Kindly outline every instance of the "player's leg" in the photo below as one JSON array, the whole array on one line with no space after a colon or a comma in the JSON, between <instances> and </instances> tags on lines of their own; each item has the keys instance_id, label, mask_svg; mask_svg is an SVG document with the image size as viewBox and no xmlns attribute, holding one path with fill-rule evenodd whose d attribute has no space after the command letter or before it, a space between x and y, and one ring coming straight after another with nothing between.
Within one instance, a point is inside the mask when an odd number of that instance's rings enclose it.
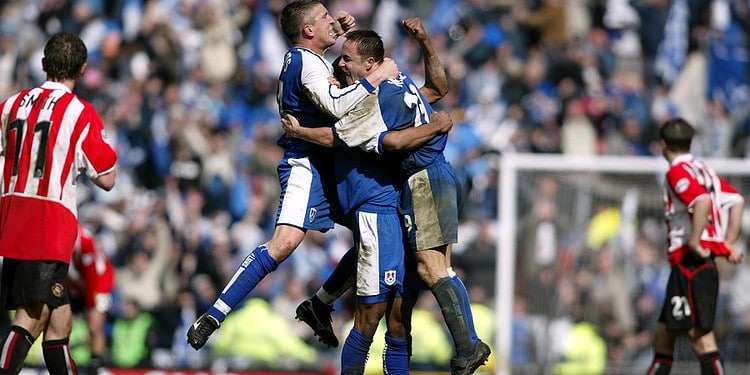
<instances>
[{"instance_id":1,"label":"player's leg","mask_svg":"<svg viewBox=\"0 0 750 375\"><path fill-rule=\"evenodd\" d=\"M656 328L654 339L654 349L655 353L651 364L647 372L647 375L669 375L673 361L673 354L677 335L673 332L668 331L665 324L662 322L658 322Z\"/></svg>"},{"instance_id":2,"label":"player's leg","mask_svg":"<svg viewBox=\"0 0 750 375\"><path fill-rule=\"evenodd\" d=\"M691 288L693 304L694 326L688 333L691 344L699 359L701 366L701 375L725 374L713 329L714 319L715 319L719 285L719 276L714 261L708 258L705 263L697 268L691 281Z\"/></svg>"},{"instance_id":3,"label":"player's leg","mask_svg":"<svg viewBox=\"0 0 750 375\"><path fill-rule=\"evenodd\" d=\"M447 326L453 338L456 354L451 363L452 373L470 374L485 362L489 355L489 347L480 340L474 340L469 321L471 317L468 293L462 283L456 282L448 272L448 246L457 242L459 192L457 179L449 165L444 162L437 162L426 169L416 173L409 178L402 192L402 211L406 213L405 220L411 246L416 251L417 269L419 275L431 290L441 308Z\"/></svg>"},{"instance_id":4,"label":"player's leg","mask_svg":"<svg viewBox=\"0 0 750 375\"><path fill-rule=\"evenodd\" d=\"M73 359L70 354L69 343L69 338L72 328L72 312L69 304L65 304L51 310L49 321L44 333L44 340L42 344L43 354L45 363L50 375L62 375L77 374L77 368Z\"/></svg>"},{"instance_id":5,"label":"player's leg","mask_svg":"<svg viewBox=\"0 0 750 375\"><path fill-rule=\"evenodd\" d=\"M354 325L352 329L349 333L344 343L341 356L341 368L342 374L350 375L359 374L363 374L372 340L379 324L380 319L384 316L388 302L370 303L358 303L355 313Z\"/></svg>"},{"instance_id":6,"label":"player's leg","mask_svg":"<svg viewBox=\"0 0 750 375\"><path fill-rule=\"evenodd\" d=\"M390 301L401 292L405 270L404 265L404 252L403 231L399 216L394 212L379 213L359 211L355 213L354 233L357 252L356 284L357 304L355 323L346 340L342 352L342 374L359 374L363 371L371 342L380 320L385 313Z\"/></svg>"},{"instance_id":7,"label":"player's leg","mask_svg":"<svg viewBox=\"0 0 750 375\"><path fill-rule=\"evenodd\" d=\"M67 271L67 265L59 262L24 261L6 258L3 263L2 278L0 285L2 303L5 310L17 310L9 333L5 338L0 355L0 374L15 374L19 372L30 347L47 325L50 315L50 306L57 306L66 301L67 294L63 284Z\"/></svg>"},{"instance_id":8,"label":"player's leg","mask_svg":"<svg viewBox=\"0 0 750 375\"><path fill-rule=\"evenodd\" d=\"M385 374L409 374L410 341L411 317L411 311L414 305L414 301L405 301L404 298L394 298L388 305L386 310L387 324L387 331L385 337L385 348L383 362L383 369Z\"/></svg>"},{"instance_id":9,"label":"player's leg","mask_svg":"<svg viewBox=\"0 0 750 375\"><path fill-rule=\"evenodd\" d=\"M20 306L16 311L16 315L13 321L9 332L3 341L2 352L0 352L0 374L19 374L29 350L38 336L43 330L49 316L49 310L46 305L38 303L30 306Z\"/></svg>"},{"instance_id":10,"label":"player's leg","mask_svg":"<svg viewBox=\"0 0 750 375\"><path fill-rule=\"evenodd\" d=\"M707 331L699 329L693 329L689 331L690 343L700 362L702 375L721 375L725 374L717 343L713 331Z\"/></svg>"},{"instance_id":11,"label":"player's leg","mask_svg":"<svg viewBox=\"0 0 750 375\"><path fill-rule=\"evenodd\" d=\"M279 163L278 172L280 180L281 193L274 234L270 241L255 248L240 265L211 308L192 325L187 334L188 342L196 349L202 348L210 336L220 325L231 311L238 306L266 275L274 271L301 243L308 229L326 231L333 227L329 203L326 197L321 176L316 167L306 156L302 158L285 158Z\"/></svg>"},{"instance_id":12,"label":"player's leg","mask_svg":"<svg viewBox=\"0 0 750 375\"><path fill-rule=\"evenodd\" d=\"M104 326L106 319L106 314L103 312L96 309L92 309L87 312L87 323L89 331L90 339L91 359L88 371L91 374L96 374L101 365L107 349L106 338L104 331Z\"/></svg>"},{"instance_id":13,"label":"player's leg","mask_svg":"<svg viewBox=\"0 0 750 375\"><path fill-rule=\"evenodd\" d=\"M280 262L288 257L304 239L305 231L299 228L283 224L277 225L272 239L267 243L260 245L250 252L239 266L213 306L206 313L219 324L224 321L226 317L236 306L240 304L265 276L275 270Z\"/></svg>"},{"instance_id":14,"label":"player's leg","mask_svg":"<svg viewBox=\"0 0 750 375\"><path fill-rule=\"evenodd\" d=\"M228 283L212 306L194 322L187 333L188 343L197 350L204 346L210 336L221 324L232 311L238 306L265 276L277 269L279 263L271 253L270 249L274 249L274 255L283 261L303 240L305 232L301 229L286 225L277 225L274 235L272 240L255 248L243 261L239 266Z\"/></svg>"},{"instance_id":15,"label":"player's leg","mask_svg":"<svg viewBox=\"0 0 750 375\"><path fill-rule=\"evenodd\" d=\"M435 297L440 307L447 326L452 336L456 351L456 358L472 358L477 341L472 341L472 330L473 322L469 324L470 306L468 302L468 295L465 288L460 287L448 273L444 254L446 245L435 249L421 250L416 253L417 265L417 270L420 276L430 289Z\"/></svg>"},{"instance_id":16,"label":"player's leg","mask_svg":"<svg viewBox=\"0 0 750 375\"><path fill-rule=\"evenodd\" d=\"M474 322L469 293L461 279L454 271L451 265L451 261L452 245L448 245L446 252L446 264L449 277L450 276L455 287L459 290L459 294L462 300L463 310L466 315L466 320L470 334L472 344L476 344L478 338L474 324Z\"/></svg>"},{"instance_id":17,"label":"player's leg","mask_svg":"<svg viewBox=\"0 0 750 375\"><path fill-rule=\"evenodd\" d=\"M331 314L333 310L332 304L345 292L353 286L355 282L355 273L357 261L357 253L355 248L351 248L340 260L333 272L315 294L315 295L299 304L296 310L296 318L304 322L313 329L316 336L318 336L321 342L331 347L336 347L340 344L333 330Z\"/></svg>"}]
</instances>

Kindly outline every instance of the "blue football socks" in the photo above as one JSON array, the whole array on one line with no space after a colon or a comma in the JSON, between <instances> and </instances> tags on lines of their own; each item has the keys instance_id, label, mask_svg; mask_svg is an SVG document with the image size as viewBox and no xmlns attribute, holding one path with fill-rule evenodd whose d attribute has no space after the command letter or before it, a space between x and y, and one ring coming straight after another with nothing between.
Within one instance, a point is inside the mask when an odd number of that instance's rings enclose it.
<instances>
[{"instance_id":1,"label":"blue football socks","mask_svg":"<svg viewBox=\"0 0 750 375\"><path fill-rule=\"evenodd\" d=\"M461 301L461 307L463 311L463 316L470 334L472 344L476 344L478 338L476 332L474 325L473 317L470 300L467 289L461 280L458 276L454 274L451 278L454 286Z\"/></svg>"},{"instance_id":2,"label":"blue football socks","mask_svg":"<svg viewBox=\"0 0 750 375\"><path fill-rule=\"evenodd\" d=\"M341 356L341 368L342 374L348 375L359 374L363 374L368 357L368 354L372 341L354 328L352 328L344 344Z\"/></svg>"},{"instance_id":3,"label":"blue football socks","mask_svg":"<svg viewBox=\"0 0 750 375\"><path fill-rule=\"evenodd\" d=\"M257 247L246 257L214 304L206 313L220 323L223 322L227 315L239 304L243 301L246 297L266 275L274 271L278 267L278 263L271 257L265 244Z\"/></svg>"},{"instance_id":4,"label":"blue football socks","mask_svg":"<svg viewBox=\"0 0 750 375\"><path fill-rule=\"evenodd\" d=\"M385 339L384 361L383 359L384 373L387 374L400 375L409 373L409 362L408 343L405 339L393 337L386 334Z\"/></svg>"}]
</instances>

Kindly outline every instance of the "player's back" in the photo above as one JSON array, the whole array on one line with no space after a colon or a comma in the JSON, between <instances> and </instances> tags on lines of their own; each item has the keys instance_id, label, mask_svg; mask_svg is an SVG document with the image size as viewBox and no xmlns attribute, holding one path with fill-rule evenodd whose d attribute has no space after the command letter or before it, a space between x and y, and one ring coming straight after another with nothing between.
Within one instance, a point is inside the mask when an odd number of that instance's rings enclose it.
<instances>
[{"instance_id":1,"label":"player's back","mask_svg":"<svg viewBox=\"0 0 750 375\"><path fill-rule=\"evenodd\" d=\"M397 79L386 81L381 84L378 100L383 121L389 130L401 130L413 126L420 126L429 122L429 117L434 111L410 77L402 73ZM398 155L397 159L404 174L410 175L438 160L444 160L443 154L447 141L447 134L442 134L434 137L418 149L410 152Z\"/></svg>"},{"instance_id":2,"label":"player's back","mask_svg":"<svg viewBox=\"0 0 750 375\"><path fill-rule=\"evenodd\" d=\"M723 246L724 222L726 216L721 214L722 205L732 203L731 197L727 195L728 202L723 202L723 196L730 193L735 189L720 179L713 169L700 160L696 160L689 153L678 157L673 161L666 175L665 197L666 209L665 214L669 230L669 259L674 264L679 263L687 249L686 245L692 226L692 205L702 196L710 198L711 208L709 212L710 219L706 225L701 238L702 245L710 249L717 256L728 256L728 249Z\"/></svg>"},{"instance_id":3,"label":"player's back","mask_svg":"<svg viewBox=\"0 0 750 375\"><path fill-rule=\"evenodd\" d=\"M76 179L79 169L88 169L92 177L108 173L114 168L116 157L113 149L103 141L103 125L92 106L74 95L65 85L55 82L46 82L41 86L23 90L2 103L0 121L2 128L2 149L4 159L0 205L0 254L17 259L43 259L69 262L77 231Z\"/></svg>"},{"instance_id":4,"label":"player's back","mask_svg":"<svg viewBox=\"0 0 750 375\"><path fill-rule=\"evenodd\" d=\"M311 70L324 70L327 77L333 74L330 65L323 58L311 51L300 47L294 47L289 50L285 56L284 65L279 77L279 83L277 95L277 99L280 112L289 112L297 118L302 126L314 127L319 126L331 126L336 122L336 118L320 109L310 97L311 93L303 86L302 77L309 74ZM305 141L284 135L278 142L279 146L290 151L307 151L319 148Z\"/></svg>"}]
</instances>

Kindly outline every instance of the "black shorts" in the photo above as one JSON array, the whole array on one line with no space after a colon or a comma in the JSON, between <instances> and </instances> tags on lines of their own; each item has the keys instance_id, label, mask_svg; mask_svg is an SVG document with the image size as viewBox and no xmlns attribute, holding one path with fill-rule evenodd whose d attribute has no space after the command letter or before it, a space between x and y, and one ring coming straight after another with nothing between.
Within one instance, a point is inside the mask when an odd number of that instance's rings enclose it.
<instances>
[{"instance_id":1,"label":"black shorts","mask_svg":"<svg viewBox=\"0 0 750 375\"><path fill-rule=\"evenodd\" d=\"M709 331L713 329L717 305L719 281L719 276L714 259L697 259L697 257L690 257L681 264L672 267L668 283L666 296L661 313L659 317L659 322L665 323L667 329L671 331L686 331L693 328Z\"/></svg>"},{"instance_id":2,"label":"black shorts","mask_svg":"<svg viewBox=\"0 0 750 375\"><path fill-rule=\"evenodd\" d=\"M2 273L2 285L0 285L0 302L5 310L13 310L23 306L28 306L38 303L46 304L51 309L70 303L66 281L68 270L68 264L57 261L40 261L20 260L5 258L3 262Z\"/></svg>"}]
</instances>

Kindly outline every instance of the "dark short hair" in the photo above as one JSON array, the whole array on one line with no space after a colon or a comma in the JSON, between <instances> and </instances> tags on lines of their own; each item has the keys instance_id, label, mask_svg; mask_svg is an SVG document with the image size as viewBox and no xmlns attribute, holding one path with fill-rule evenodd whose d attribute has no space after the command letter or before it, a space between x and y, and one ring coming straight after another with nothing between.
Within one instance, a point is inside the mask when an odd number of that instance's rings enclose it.
<instances>
[{"instance_id":1,"label":"dark short hair","mask_svg":"<svg viewBox=\"0 0 750 375\"><path fill-rule=\"evenodd\" d=\"M333 65L333 75L336 80L340 83L342 87L347 86L346 77L347 79L346 74L343 69L339 66L340 60L342 59L341 55L334 60Z\"/></svg>"},{"instance_id":2,"label":"dark short hair","mask_svg":"<svg viewBox=\"0 0 750 375\"><path fill-rule=\"evenodd\" d=\"M43 69L46 73L49 79L58 80L71 79L75 79L79 78L83 66L87 61L87 49L83 42L77 35L71 33L63 32L54 35L49 39L44 48L44 56L42 60Z\"/></svg>"},{"instance_id":3,"label":"dark short hair","mask_svg":"<svg viewBox=\"0 0 750 375\"><path fill-rule=\"evenodd\" d=\"M685 120L681 118L675 118L667 121L662 125L659 131L660 138L664 141L668 150L676 152L689 152L690 150L691 142L695 132L694 128Z\"/></svg>"},{"instance_id":4,"label":"dark short hair","mask_svg":"<svg viewBox=\"0 0 750 375\"><path fill-rule=\"evenodd\" d=\"M346 34L346 39L355 43L357 47L357 53L365 59L371 57L377 62L383 62L385 53L382 38L375 31L369 30L354 30L356 31L351 31Z\"/></svg>"},{"instance_id":5,"label":"dark short hair","mask_svg":"<svg viewBox=\"0 0 750 375\"><path fill-rule=\"evenodd\" d=\"M309 17L308 11L318 4L322 5L321 1L313 0L298 0L287 4L282 10L279 21L282 31L291 44L297 42L301 34L301 31L307 17Z\"/></svg>"}]
</instances>

